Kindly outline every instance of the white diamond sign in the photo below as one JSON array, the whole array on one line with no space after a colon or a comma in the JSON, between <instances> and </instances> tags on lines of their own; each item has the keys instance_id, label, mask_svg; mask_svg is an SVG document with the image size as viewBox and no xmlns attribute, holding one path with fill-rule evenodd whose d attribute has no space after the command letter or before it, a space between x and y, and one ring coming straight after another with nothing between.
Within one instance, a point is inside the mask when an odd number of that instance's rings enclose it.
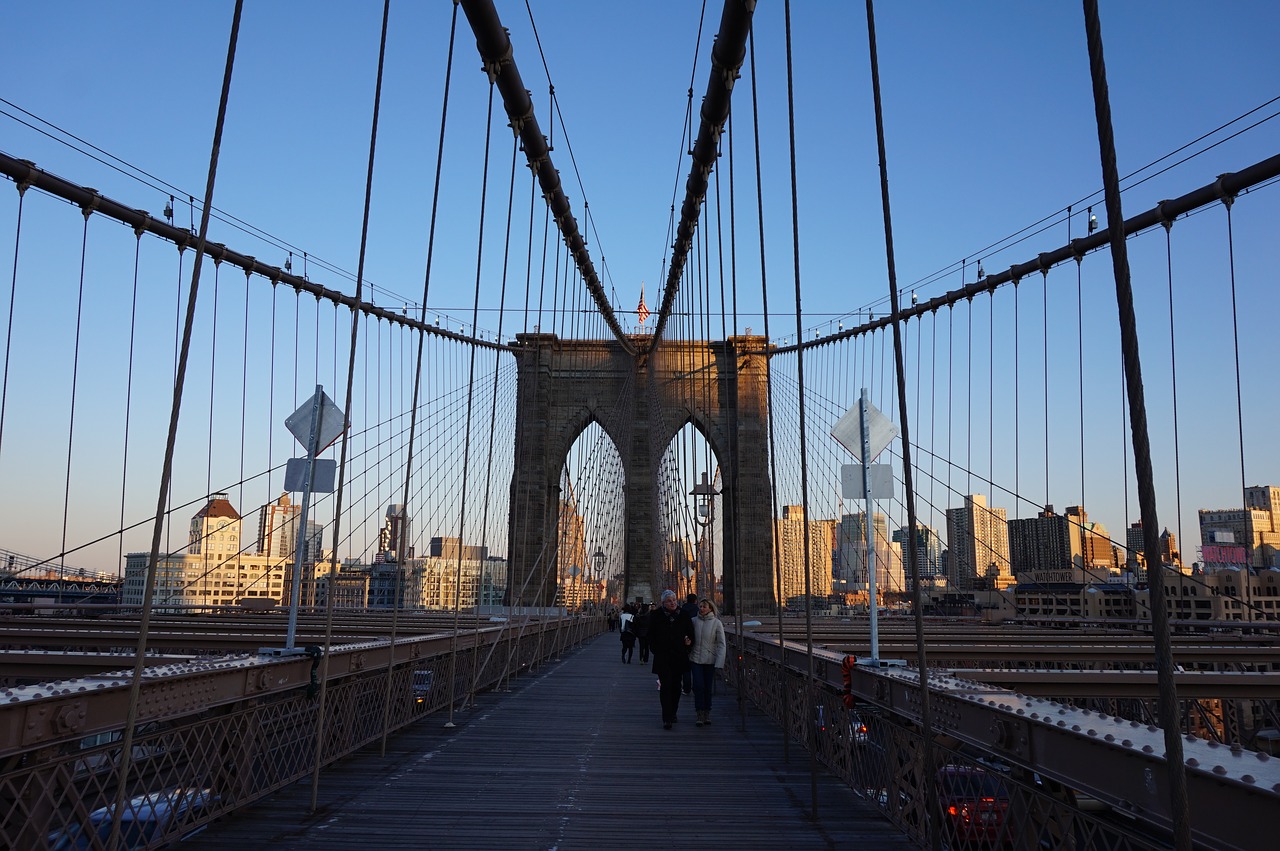
<instances>
[{"instance_id":1,"label":"white diamond sign","mask_svg":"<svg viewBox=\"0 0 1280 851\"><path fill-rule=\"evenodd\" d=\"M342 434L346 427L345 415L321 388L316 392L320 398L319 420L317 426L316 455L325 450ZM304 447L310 452L309 440L313 407L317 397L314 395L285 420L286 427Z\"/></svg>"},{"instance_id":2,"label":"white diamond sign","mask_svg":"<svg viewBox=\"0 0 1280 851\"><path fill-rule=\"evenodd\" d=\"M850 408L831 429L831 435L860 462L875 459L899 433L898 428L873 405L867 402L866 406L868 419L870 459L862 459L862 441L859 408L857 404Z\"/></svg>"}]
</instances>

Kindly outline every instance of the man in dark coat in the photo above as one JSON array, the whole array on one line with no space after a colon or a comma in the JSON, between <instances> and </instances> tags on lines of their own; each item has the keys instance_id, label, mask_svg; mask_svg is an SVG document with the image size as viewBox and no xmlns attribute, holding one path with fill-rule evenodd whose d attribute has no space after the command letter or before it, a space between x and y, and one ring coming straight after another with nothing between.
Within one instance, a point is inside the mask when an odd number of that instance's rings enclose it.
<instances>
[{"instance_id":1,"label":"man in dark coat","mask_svg":"<svg viewBox=\"0 0 1280 851\"><path fill-rule=\"evenodd\" d=\"M658 675L660 699L664 729L671 729L675 721L681 694L682 676L689 668L689 652L694 640L693 620L678 608L674 591L667 590L662 593L660 606L650 614L648 635L649 645L653 658L652 671Z\"/></svg>"},{"instance_id":2,"label":"man in dark coat","mask_svg":"<svg viewBox=\"0 0 1280 851\"><path fill-rule=\"evenodd\" d=\"M691 622L699 616L698 599L697 595L691 593L686 596L684 604L680 608L681 612L689 617ZM687 695L692 694L692 673L691 669L687 669L682 676L682 694Z\"/></svg>"}]
</instances>

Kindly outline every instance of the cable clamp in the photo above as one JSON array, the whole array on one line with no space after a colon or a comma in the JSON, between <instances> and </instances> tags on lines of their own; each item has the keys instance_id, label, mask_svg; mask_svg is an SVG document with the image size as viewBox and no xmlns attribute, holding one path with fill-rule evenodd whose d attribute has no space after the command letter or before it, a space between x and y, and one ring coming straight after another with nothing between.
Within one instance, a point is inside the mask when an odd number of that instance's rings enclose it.
<instances>
[{"instance_id":1,"label":"cable clamp","mask_svg":"<svg viewBox=\"0 0 1280 851\"><path fill-rule=\"evenodd\" d=\"M20 160L23 164L27 166L28 172L27 177L22 180L15 183L15 186L19 193L20 197L25 195L25 191L35 183L37 175L42 171L37 167L33 161L27 160Z\"/></svg>"},{"instance_id":2,"label":"cable clamp","mask_svg":"<svg viewBox=\"0 0 1280 851\"><path fill-rule=\"evenodd\" d=\"M1082 238L1075 238L1070 241L1070 248L1073 256L1078 265L1081 262L1085 252L1081 246Z\"/></svg>"},{"instance_id":3,"label":"cable clamp","mask_svg":"<svg viewBox=\"0 0 1280 851\"><path fill-rule=\"evenodd\" d=\"M88 202L81 205L82 213L87 220L93 213L97 211L101 201L101 196L96 189L86 187L86 191L92 193Z\"/></svg>"},{"instance_id":4,"label":"cable clamp","mask_svg":"<svg viewBox=\"0 0 1280 851\"><path fill-rule=\"evenodd\" d=\"M1214 185L1215 194L1228 208L1232 205L1235 199L1234 193L1228 193L1224 187L1224 182L1227 178L1234 177L1234 173L1227 173L1219 176Z\"/></svg>"}]
</instances>

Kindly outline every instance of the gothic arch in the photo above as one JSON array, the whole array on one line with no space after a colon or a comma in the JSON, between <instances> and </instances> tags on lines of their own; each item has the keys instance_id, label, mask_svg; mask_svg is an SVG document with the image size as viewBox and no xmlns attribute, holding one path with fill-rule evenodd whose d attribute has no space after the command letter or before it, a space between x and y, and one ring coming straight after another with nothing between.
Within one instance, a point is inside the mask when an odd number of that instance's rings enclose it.
<instances>
[{"instance_id":1,"label":"gothic arch","mask_svg":"<svg viewBox=\"0 0 1280 851\"><path fill-rule=\"evenodd\" d=\"M566 341L549 334L525 334L515 341L518 370L515 471L511 483L509 562L512 588L542 589L512 603L547 606L556 594L553 583L539 581L555 566L545 557L546 545L554 540L555 509L559 501L559 472L572 445L592 421L598 423L612 441L623 462L626 494L625 595L653 599L660 567L655 545L657 501L655 473L662 453L683 427L691 423L709 443L723 470L724 563L734 568L724 587L727 611L773 612L771 491L768 471L767 342L761 337L735 337L725 341L672 341L634 358L610 340Z\"/></svg>"}]
</instances>

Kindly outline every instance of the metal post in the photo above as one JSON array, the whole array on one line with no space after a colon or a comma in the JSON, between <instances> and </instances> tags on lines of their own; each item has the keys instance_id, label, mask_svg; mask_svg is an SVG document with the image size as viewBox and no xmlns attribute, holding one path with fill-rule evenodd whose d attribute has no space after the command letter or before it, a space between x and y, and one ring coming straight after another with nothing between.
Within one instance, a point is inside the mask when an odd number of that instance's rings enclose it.
<instances>
[{"instance_id":1,"label":"metal post","mask_svg":"<svg viewBox=\"0 0 1280 851\"><path fill-rule=\"evenodd\" d=\"M869 391L864 387L861 392L859 411L861 434L863 495L864 499L864 537L866 548L866 561L868 577L870 626L870 651L872 664L879 667L878 638L878 604L874 534L872 523L872 509L873 503L870 484L870 429L868 412L869 404Z\"/></svg>"},{"instance_id":2,"label":"metal post","mask_svg":"<svg viewBox=\"0 0 1280 851\"><path fill-rule=\"evenodd\" d=\"M318 452L319 426L321 403L324 397L322 385L317 385L313 401L310 430L307 446L305 484L298 521L299 525L293 557L293 573L290 596L290 604L286 643L286 649L294 649L298 610L300 604L302 563L307 526L309 502L314 482L316 456Z\"/></svg>"}]
</instances>

